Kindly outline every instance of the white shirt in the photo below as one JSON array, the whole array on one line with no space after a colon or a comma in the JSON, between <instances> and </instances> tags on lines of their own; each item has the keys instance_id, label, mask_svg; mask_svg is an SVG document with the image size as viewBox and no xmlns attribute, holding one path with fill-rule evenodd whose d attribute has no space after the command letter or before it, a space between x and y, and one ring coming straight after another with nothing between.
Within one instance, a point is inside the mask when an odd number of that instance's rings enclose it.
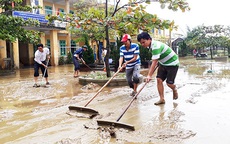
<instances>
[{"instance_id":1,"label":"white shirt","mask_svg":"<svg viewBox=\"0 0 230 144\"><path fill-rule=\"evenodd\" d=\"M34 59L37 63L41 64L43 63L41 62L46 60L46 56L49 55L50 51L49 53L49 49L45 47L44 49L43 47L43 52L40 52L38 49L35 53L35 58Z\"/></svg>"},{"instance_id":2,"label":"white shirt","mask_svg":"<svg viewBox=\"0 0 230 144\"><path fill-rule=\"evenodd\" d=\"M105 57L107 53L107 50L105 48L102 53L102 57Z\"/></svg>"}]
</instances>

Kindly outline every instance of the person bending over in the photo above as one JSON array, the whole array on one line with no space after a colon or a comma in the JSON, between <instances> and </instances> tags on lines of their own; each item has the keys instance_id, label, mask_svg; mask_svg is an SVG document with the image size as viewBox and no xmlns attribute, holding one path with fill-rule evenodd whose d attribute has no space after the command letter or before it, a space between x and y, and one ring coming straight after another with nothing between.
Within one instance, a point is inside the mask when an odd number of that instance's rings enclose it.
<instances>
[{"instance_id":1,"label":"person bending over","mask_svg":"<svg viewBox=\"0 0 230 144\"><path fill-rule=\"evenodd\" d=\"M158 63L159 65L156 78L157 78L157 87L160 98L159 102L153 103L156 105L165 104L164 93L164 88L163 83L166 79L167 86L171 88L173 92L173 100L174 100L178 99L178 95L177 91L176 86L174 83L174 81L176 77L179 66L179 62L178 55L167 45L161 42L153 40L147 32L141 32L137 37L138 43L139 41L141 45L146 48L150 48L152 53L152 63L148 73L147 80L148 83L152 78L153 72Z\"/></svg>"}]
</instances>

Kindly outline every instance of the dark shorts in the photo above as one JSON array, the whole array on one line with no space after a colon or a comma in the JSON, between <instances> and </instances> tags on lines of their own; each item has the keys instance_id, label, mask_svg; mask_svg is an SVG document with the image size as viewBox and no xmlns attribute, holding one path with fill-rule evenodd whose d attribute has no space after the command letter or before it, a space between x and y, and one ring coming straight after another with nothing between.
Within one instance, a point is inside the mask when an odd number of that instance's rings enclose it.
<instances>
[{"instance_id":1,"label":"dark shorts","mask_svg":"<svg viewBox=\"0 0 230 144\"><path fill-rule=\"evenodd\" d=\"M76 57L74 57L73 60L74 65L74 69L75 71L80 69L80 64Z\"/></svg>"},{"instance_id":2,"label":"dark shorts","mask_svg":"<svg viewBox=\"0 0 230 144\"><path fill-rule=\"evenodd\" d=\"M44 73L45 72L44 78L45 77L48 77L48 72L46 68L46 73L45 71L45 67L44 66L40 64L35 61L34 62L34 77L38 77L39 75L39 67L41 70L43 75ZM46 61L41 62L46 65Z\"/></svg>"},{"instance_id":3,"label":"dark shorts","mask_svg":"<svg viewBox=\"0 0 230 144\"><path fill-rule=\"evenodd\" d=\"M159 65L157 73L157 76L155 77L162 79L162 81L163 81L167 80L165 81L169 84L174 84L174 81L176 77L179 66L167 66Z\"/></svg>"}]
</instances>

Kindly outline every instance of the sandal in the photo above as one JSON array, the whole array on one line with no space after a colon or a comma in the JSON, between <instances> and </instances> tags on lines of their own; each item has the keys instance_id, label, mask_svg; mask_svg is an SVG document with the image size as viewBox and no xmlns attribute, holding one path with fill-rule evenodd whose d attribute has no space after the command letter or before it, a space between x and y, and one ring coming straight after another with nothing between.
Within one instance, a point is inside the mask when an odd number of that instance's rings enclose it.
<instances>
[{"instance_id":1,"label":"sandal","mask_svg":"<svg viewBox=\"0 0 230 144\"><path fill-rule=\"evenodd\" d=\"M178 93L176 88L174 91L173 89L173 100L177 100L178 98Z\"/></svg>"},{"instance_id":2,"label":"sandal","mask_svg":"<svg viewBox=\"0 0 230 144\"><path fill-rule=\"evenodd\" d=\"M158 105L165 104L165 100L159 100L159 101L154 103L154 105Z\"/></svg>"},{"instance_id":3,"label":"sandal","mask_svg":"<svg viewBox=\"0 0 230 144\"><path fill-rule=\"evenodd\" d=\"M40 87L40 85L36 84L34 84L33 87L38 88L36 87Z\"/></svg>"},{"instance_id":4,"label":"sandal","mask_svg":"<svg viewBox=\"0 0 230 144\"><path fill-rule=\"evenodd\" d=\"M48 82L46 82L46 85L50 85L50 83Z\"/></svg>"},{"instance_id":5,"label":"sandal","mask_svg":"<svg viewBox=\"0 0 230 144\"><path fill-rule=\"evenodd\" d=\"M77 78L79 76L74 76L74 78Z\"/></svg>"},{"instance_id":6,"label":"sandal","mask_svg":"<svg viewBox=\"0 0 230 144\"><path fill-rule=\"evenodd\" d=\"M137 92L133 91L132 92L130 95L131 96L135 96Z\"/></svg>"}]
</instances>

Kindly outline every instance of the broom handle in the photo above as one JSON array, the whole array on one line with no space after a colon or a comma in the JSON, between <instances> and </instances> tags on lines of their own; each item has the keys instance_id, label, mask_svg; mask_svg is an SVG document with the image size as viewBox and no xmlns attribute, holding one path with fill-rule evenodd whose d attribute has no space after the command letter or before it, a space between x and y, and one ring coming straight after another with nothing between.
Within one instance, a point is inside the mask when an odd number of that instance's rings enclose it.
<instances>
[{"instance_id":1,"label":"broom handle","mask_svg":"<svg viewBox=\"0 0 230 144\"><path fill-rule=\"evenodd\" d=\"M137 93L132 99L126 108L116 121L118 122L122 117L131 105L132 103L136 98L144 87L146 86L147 82L145 82L145 83Z\"/></svg>"},{"instance_id":2,"label":"broom handle","mask_svg":"<svg viewBox=\"0 0 230 144\"><path fill-rule=\"evenodd\" d=\"M91 69L86 63L83 64L86 66L92 71L92 67ZM82 63L83 61L83 59L81 58Z\"/></svg>"},{"instance_id":3,"label":"broom handle","mask_svg":"<svg viewBox=\"0 0 230 144\"><path fill-rule=\"evenodd\" d=\"M123 69L119 69L108 81L104 84L104 86L100 88L96 94L85 104L85 108L99 93L109 84L109 82Z\"/></svg>"},{"instance_id":4,"label":"broom handle","mask_svg":"<svg viewBox=\"0 0 230 144\"><path fill-rule=\"evenodd\" d=\"M42 76L44 76L47 70L48 62L49 64L49 59L48 59L44 73L44 75Z\"/></svg>"},{"instance_id":5,"label":"broom handle","mask_svg":"<svg viewBox=\"0 0 230 144\"><path fill-rule=\"evenodd\" d=\"M146 85L148 82L146 81L145 83L141 88L132 99L128 105L123 112L116 121L118 122L122 117L131 105L132 103L137 97L142 90ZM156 69L157 69L158 65L154 68L154 73Z\"/></svg>"},{"instance_id":6,"label":"broom handle","mask_svg":"<svg viewBox=\"0 0 230 144\"><path fill-rule=\"evenodd\" d=\"M48 62L49 64L49 59L48 59L44 73L42 77L42 82L43 84L43 79L47 70Z\"/></svg>"}]
</instances>

